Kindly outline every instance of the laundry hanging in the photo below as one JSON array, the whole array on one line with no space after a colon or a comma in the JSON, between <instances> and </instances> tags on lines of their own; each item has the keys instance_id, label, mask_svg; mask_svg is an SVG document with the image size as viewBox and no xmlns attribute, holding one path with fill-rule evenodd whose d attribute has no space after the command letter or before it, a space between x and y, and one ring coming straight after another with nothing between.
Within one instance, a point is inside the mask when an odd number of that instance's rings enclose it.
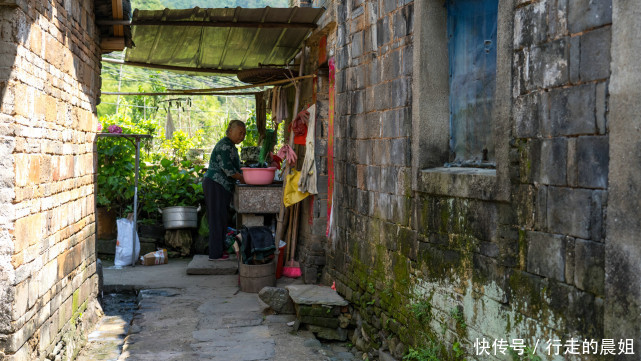
<instances>
[{"instance_id":1,"label":"laundry hanging","mask_svg":"<svg viewBox=\"0 0 641 361\"><path fill-rule=\"evenodd\" d=\"M301 173L293 169L291 174L286 175L286 183L284 193L283 202L286 207L290 206L301 201L311 194L310 193L298 191L298 186L299 180Z\"/></svg>"},{"instance_id":2,"label":"laundry hanging","mask_svg":"<svg viewBox=\"0 0 641 361\"><path fill-rule=\"evenodd\" d=\"M284 120L289 117L289 112L287 104L287 98L286 89L282 87L275 87L272 92L273 93L272 106L272 119L274 123L279 124Z\"/></svg>"},{"instance_id":3,"label":"laundry hanging","mask_svg":"<svg viewBox=\"0 0 641 361\"><path fill-rule=\"evenodd\" d=\"M298 186L299 191L314 194L318 194L317 185L317 177L315 159L315 131L316 105L314 104L307 109L309 114L308 119L306 141L306 147L305 156L301 170L301 174Z\"/></svg>"},{"instance_id":4,"label":"laundry hanging","mask_svg":"<svg viewBox=\"0 0 641 361\"><path fill-rule=\"evenodd\" d=\"M165 139L172 139L175 128L173 120L171 113L171 103L170 105L167 109L167 118L165 128Z\"/></svg>"}]
</instances>

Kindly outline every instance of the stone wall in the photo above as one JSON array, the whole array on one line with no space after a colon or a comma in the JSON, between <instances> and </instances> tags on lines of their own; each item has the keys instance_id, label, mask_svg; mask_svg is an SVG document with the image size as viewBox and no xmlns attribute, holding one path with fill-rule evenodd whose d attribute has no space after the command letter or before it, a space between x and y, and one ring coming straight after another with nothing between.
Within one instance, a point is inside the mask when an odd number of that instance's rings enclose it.
<instances>
[{"instance_id":1,"label":"stone wall","mask_svg":"<svg viewBox=\"0 0 641 361\"><path fill-rule=\"evenodd\" d=\"M0 3L0 179L0 357L9 360L24 360L53 359L58 355L64 360L72 358L86 338L86 332L100 312L96 302L97 286L96 263L94 251L94 143L97 121L95 108L100 86L100 55L98 34L94 21L93 0L69 1L9 0Z\"/></svg>"},{"instance_id":2,"label":"stone wall","mask_svg":"<svg viewBox=\"0 0 641 361\"><path fill-rule=\"evenodd\" d=\"M331 46L336 63L335 190L336 234L328 243L324 283L335 281L339 292L359 309L354 343L363 348L390 353L399 359L411 347L453 358L462 351L474 356L474 340L522 340L533 349L539 340L538 353L546 358L545 340L602 339L604 335L605 257L604 249L606 209L608 202L608 111L612 12L611 1L570 0L500 1L499 42L508 66L498 68L497 88L507 89L507 96L498 98L502 108L497 115L508 130L495 132L496 147L505 149L505 157L497 157L497 170L451 169L414 170L412 160L434 150L417 144L413 131L436 103L425 102L417 115L416 92L425 88L417 74L416 34L430 6L442 10L442 1L357 0L322 2L336 14L336 41ZM495 184L497 192L483 188L487 184Z\"/></svg>"}]
</instances>

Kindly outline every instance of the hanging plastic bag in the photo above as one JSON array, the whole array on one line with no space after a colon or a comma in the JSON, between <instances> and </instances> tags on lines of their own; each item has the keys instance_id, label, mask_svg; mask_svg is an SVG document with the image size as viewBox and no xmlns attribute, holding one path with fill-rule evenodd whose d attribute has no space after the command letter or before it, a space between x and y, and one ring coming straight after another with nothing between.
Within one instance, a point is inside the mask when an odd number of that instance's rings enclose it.
<instances>
[{"instance_id":1,"label":"hanging plastic bag","mask_svg":"<svg viewBox=\"0 0 641 361\"><path fill-rule=\"evenodd\" d=\"M132 233L133 221L125 218L117 219L117 238L114 265L117 266L125 266L132 265L132 254L133 250ZM135 253L134 260L138 259L140 251L140 243L137 232L135 234Z\"/></svg>"}]
</instances>

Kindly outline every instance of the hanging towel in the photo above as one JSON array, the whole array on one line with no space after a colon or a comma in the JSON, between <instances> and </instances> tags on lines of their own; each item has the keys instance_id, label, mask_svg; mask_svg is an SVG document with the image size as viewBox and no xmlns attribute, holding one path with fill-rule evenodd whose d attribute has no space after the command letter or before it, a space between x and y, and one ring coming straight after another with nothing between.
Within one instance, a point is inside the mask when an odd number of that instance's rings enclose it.
<instances>
[{"instance_id":1,"label":"hanging towel","mask_svg":"<svg viewBox=\"0 0 641 361\"><path fill-rule=\"evenodd\" d=\"M175 128L172 117L170 109L170 107L168 107L167 112L167 117L165 129L165 139L172 139Z\"/></svg>"},{"instance_id":2,"label":"hanging towel","mask_svg":"<svg viewBox=\"0 0 641 361\"><path fill-rule=\"evenodd\" d=\"M316 104L310 106L307 111L309 112L306 141L306 147L305 156L301 170L301 176L298 185L299 192L307 192L311 194L318 194L317 185L317 174L315 162L315 120Z\"/></svg>"},{"instance_id":3,"label":"hanging towel","mask_svg":"<svg viewBox=\"0 0 641 361\"><path fill-rule=\"evenodd\" d=\"M298 189L298 184L301 173L294 169L291 174L286 176L286 183L285 187L283 200L286 207L290 206L301 201L311 194L304 192L300 192Z\"/></svg>"},{"instance_id":4,"label":"hanging towel","mask_svg":"<svg viewBox=\"0 0 641 361\"><path fill-rule=\"evenodd\" d=\"M272 112L272 119L276 124L280 124L281 122L289 117L289 112L287 104L287 96L286 91L283 87L274 88L274 96Z\"/></svg>"}]
</instances>

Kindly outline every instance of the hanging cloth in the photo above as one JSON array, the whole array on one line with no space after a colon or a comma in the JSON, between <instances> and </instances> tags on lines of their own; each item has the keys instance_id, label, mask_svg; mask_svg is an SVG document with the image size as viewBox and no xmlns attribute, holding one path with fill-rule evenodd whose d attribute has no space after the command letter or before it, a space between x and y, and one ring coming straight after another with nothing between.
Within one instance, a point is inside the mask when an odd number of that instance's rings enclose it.
<instances>
[{"instance_id":1,"label":"hanging cloth","mask_svg":"<svg viewBox=\"0 0 641 361\"><path fill-rule=\"evenodd\" d=\"M167 117L165 129L165 139L172 139L175 128L173 120L171 113L171 103L170 105L167 109Z\"/></svg>"},{"instance_id":2,"label":"hanging cloth","mask_svg":"<svg viewBox=\"0 0 641 361\"><path fill-rule=\"evenodd\" d=\"M291 174L286 175L286 183L284 193L283 201L285 206L288 207L305 199L311 193L301 192L298 190L298 186L299 180L301 173L294 169L293 169Z\"/></svg>"},{"instance_id":3,"label":"hanging cloth","mask_svg":"<svg viewBox=\"0 0 641 361\"><path fill-rule=\"evenodd\" d=\"M317 185L317 173L315 161L315 131L316 105L314 104L308 108L309 115L308 119L306 141L306 147L305 156L301 170L301 176L298 185L299 192L307 192L311 194L318 194Z\"/></svg>"},{"instance_id":4,"label":"hanging cloth","mask_svg":"<svg viewBox=\"0 0 641 361\"><path fill-rule=\"evenodd\" d=\"M301 145L306 145L306 140L308 124L309 113L307 109L305 109L298 113L298 114L292 122L290 131L294 131L294 144Z\"/></svg>"},{"instance_id":5,"label":"hanging cloth","mask_svg":"<svg viewBox=\"0 0 641 361\"><path fill-rule=\"evenodd\" d=\"M277 126L281 121L281 119L278 119L279 113L279 111L278 107L279 103L278 97L280 92L280 87L274 87L271 92L271 96L272 98L271 103L272 119L273 123Z\"/></svg>"},{"instance_id":6,"label":"hanging cloth","mask_svg":"<svg viewBox=\"0 0 641 361\"><path fill-rule=\"evenodd\" d=\"M265 138L266 126L266 106L265 102L264 93L255 93L256 115L256 125L259 135L259 146Z\"/></svg>"},{"instance_id":7,"label":"hanging cloth","mask_svg":"<svg viewBox=\"0 0 641 361\"><path fill-rule=\"evenodd\" d=\"M289 117L289 112L287 104L287 96L286 91L283 87L274 88L274 98L272 111L272 119L276 124L280 124L281 122Z\"/></svg>"}]
</instances>

